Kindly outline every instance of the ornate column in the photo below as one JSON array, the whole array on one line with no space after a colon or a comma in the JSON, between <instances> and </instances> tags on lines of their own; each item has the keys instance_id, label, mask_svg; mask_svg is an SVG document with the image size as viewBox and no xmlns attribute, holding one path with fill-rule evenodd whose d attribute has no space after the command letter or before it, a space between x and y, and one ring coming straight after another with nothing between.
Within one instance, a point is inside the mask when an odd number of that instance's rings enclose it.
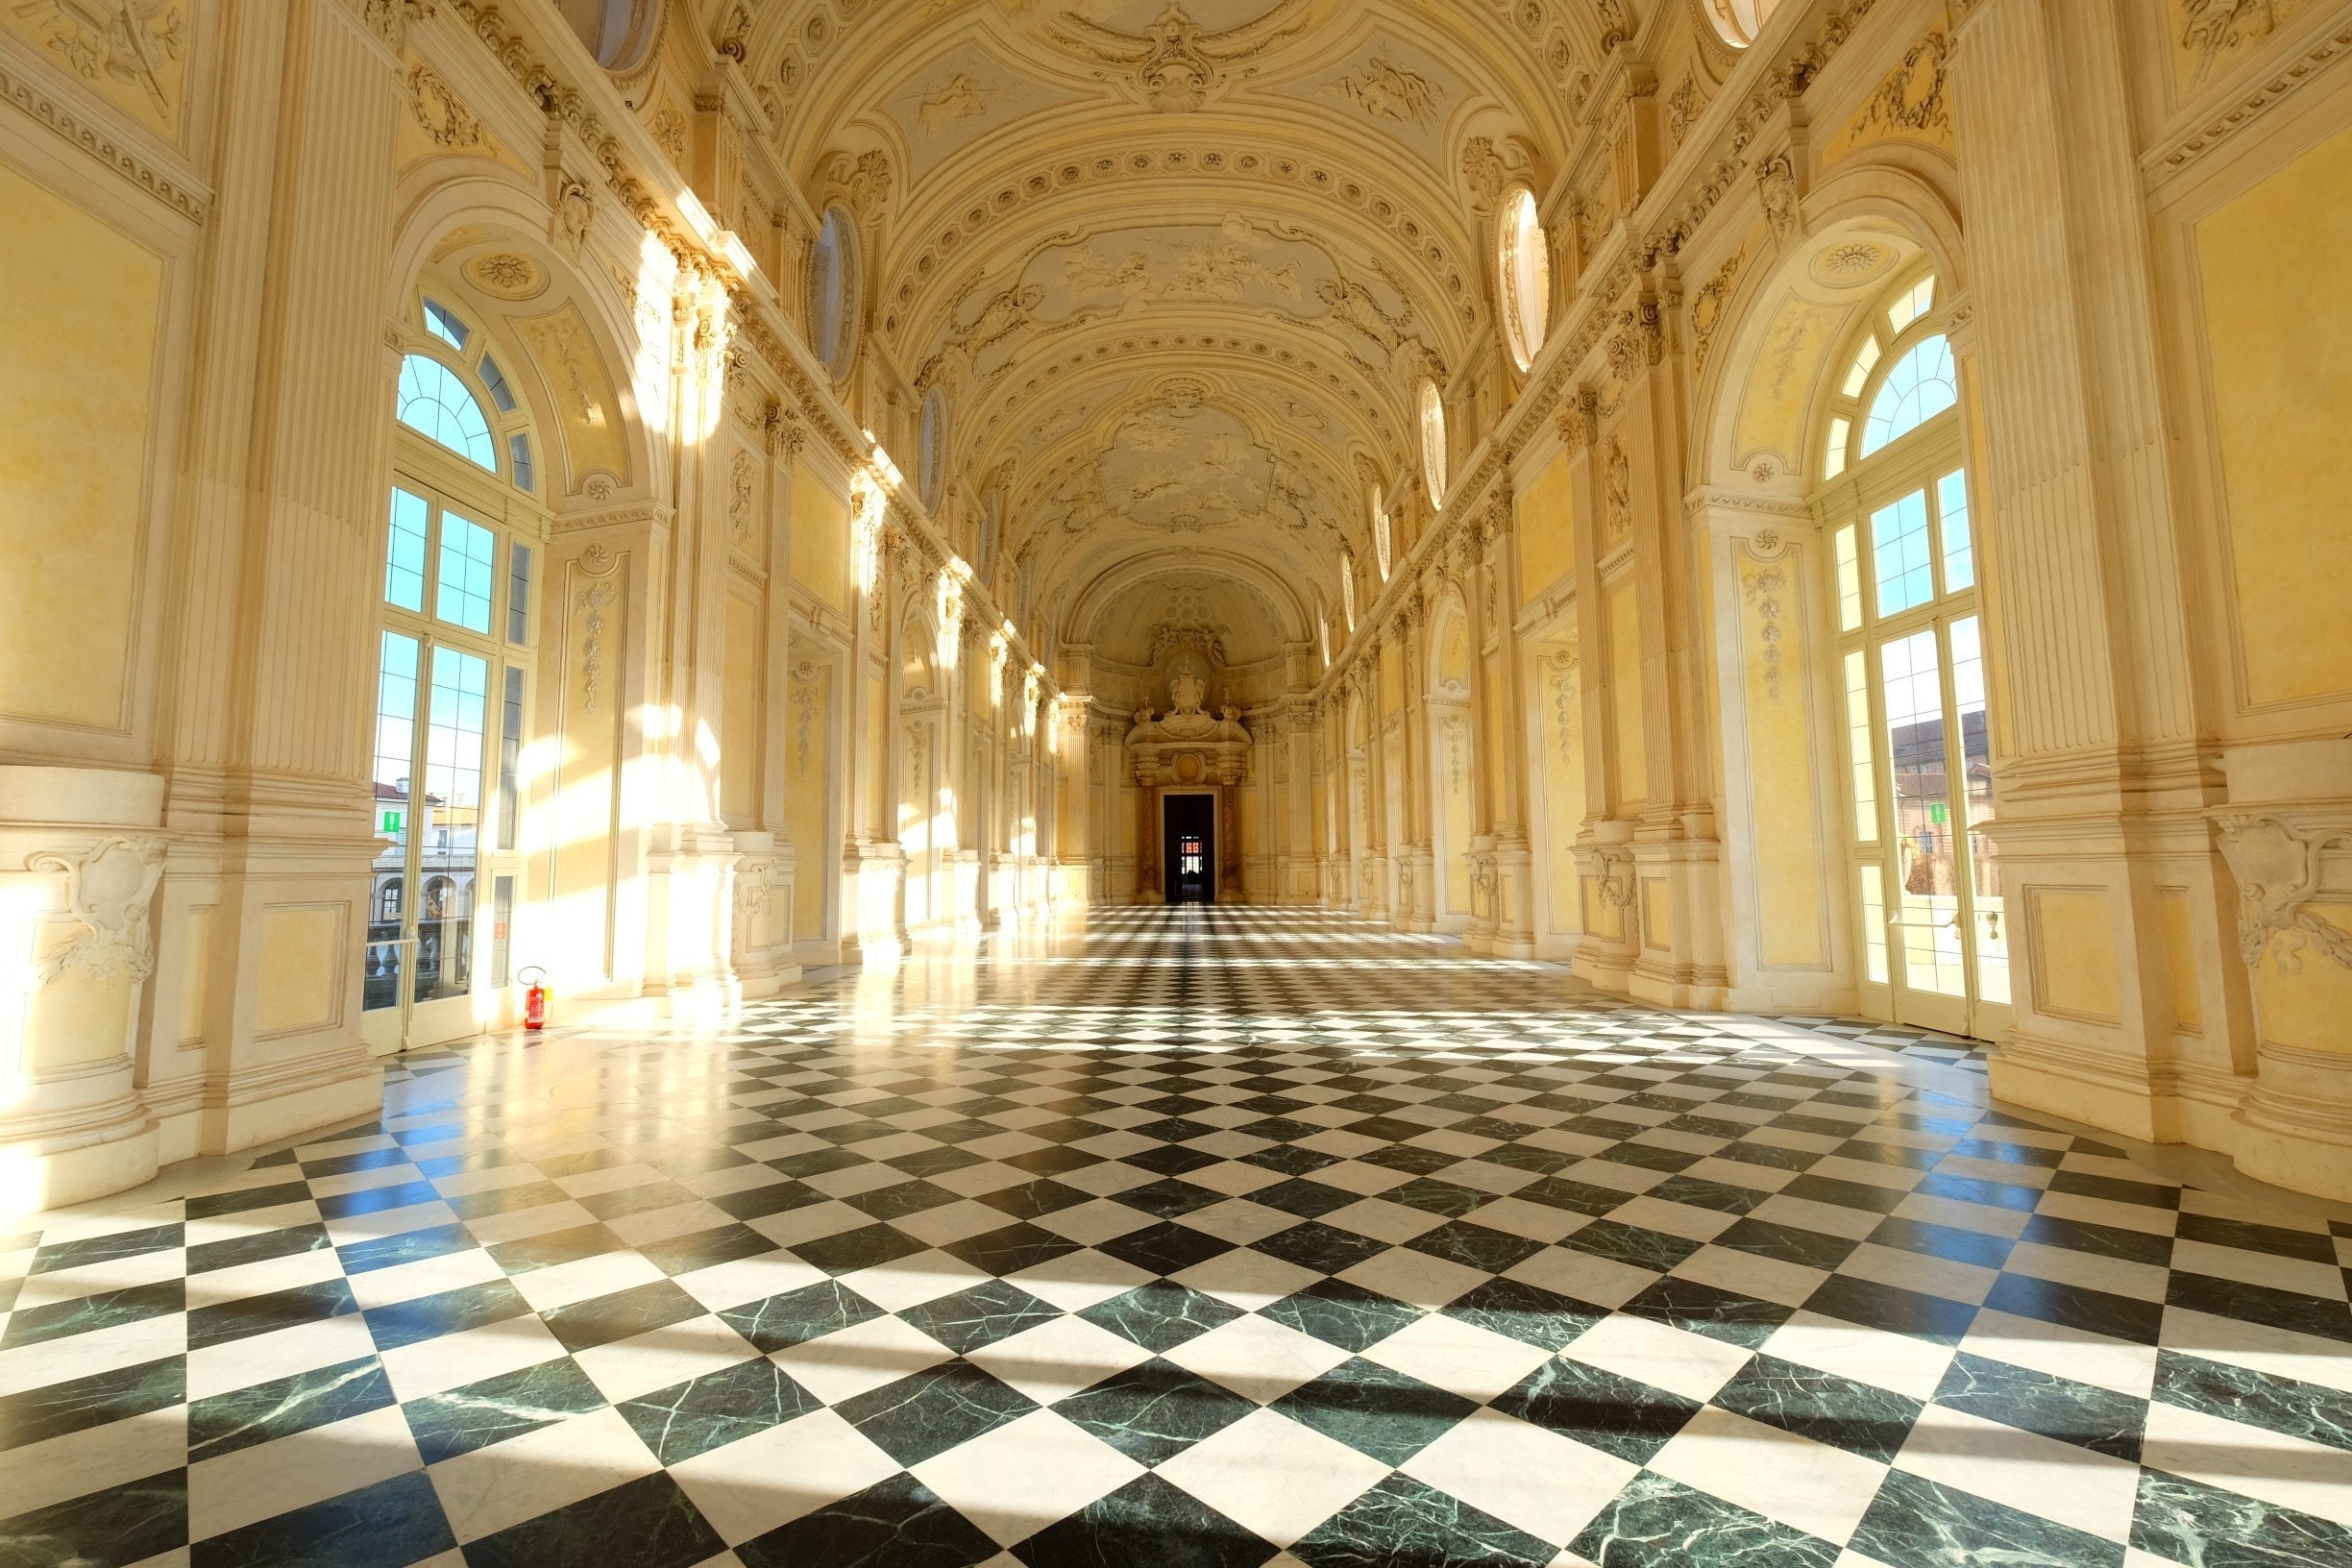
<instances>
[{"instance_id":1,"label":"ornate column","mask_svg":"<svg viewBox=\"0 0 2352 1568\"><path fill-rule=\"evenodd\" d=\"M2137 72L2115 0L1978 0L1956 30L1950 72L1970 241L1968 293L1975 329L1961 338L1970 408L1980 411L1974 476L1981 531L2001 891L2009 919L2015 1021L1992 1068L1996 1094L2142 1138L2239 1146L2238 1101L2257 1065L2244 999L2230 987L2205 997L2201 1031L2184 1035L2175 1022L2198 1002L2194 972L2175 972L2173 932L2230 929L2229 876L2217 858L2208 816L2261 815L2325 790L2215 753L2189 635L2171 456L2191 409L2167 410L2135 108ZM2283 1110L2255 1163L2266 1175L2299 1138L2301 1159L2332 1165L2352 1196L2352 1074L2336 1074L2332 1095L2313 1092L2321 1079L2281 1060L2298 1112Z\"/></svg>"}]
</instances>

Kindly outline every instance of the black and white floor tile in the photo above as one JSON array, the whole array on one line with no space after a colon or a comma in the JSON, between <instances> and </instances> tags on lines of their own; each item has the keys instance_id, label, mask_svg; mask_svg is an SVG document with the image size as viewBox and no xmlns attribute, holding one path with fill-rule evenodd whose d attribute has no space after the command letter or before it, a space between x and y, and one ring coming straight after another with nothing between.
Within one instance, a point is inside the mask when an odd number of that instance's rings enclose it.
<instances>
[{"instance_id":1,"label":"black and white floor tile","mask_svg":"<svg viewBox=\"0 0 2352 1568\"><path fill-rule=\"evenodd\" d=\"M1286 911L1100 914L1077 936L994 940L760 1003L719 1034L597 1030L410 1056L392 1076L380 1119L272 1152L174 1171L157 1185L0 1238L0 1564L743 1564L746 1568L1556 1564L1847 1568L2341 1568L2352 1563L2352 1211L2178 1186L2105 1143L1988 1107L1981 1074L1861 1023L1668 1013L1598 997L1549 965L1467 960L1452 944Z\"/></svg>"}]
</instances>

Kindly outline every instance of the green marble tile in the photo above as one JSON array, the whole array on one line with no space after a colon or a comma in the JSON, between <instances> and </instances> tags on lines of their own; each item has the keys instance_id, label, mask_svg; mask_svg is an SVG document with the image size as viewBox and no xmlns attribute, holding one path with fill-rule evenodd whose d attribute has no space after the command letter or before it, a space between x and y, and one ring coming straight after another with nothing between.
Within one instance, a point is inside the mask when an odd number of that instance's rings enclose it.
<instances>
[{"instance_id":1,"label":"green marble tile","mask_svg":"<svg viewBox=\"0 0 2352 1568\"><path fill-rule=\"evenodd\" d=\"M1291 1554L1313 1568L1395 1568L1402 1563L1420 1568L1542 1568L1556 1556L1555 1547L1401 1473L1381 1482L1292 1546Z\"/></svg>"},{"instance_id":2,"label":"green marble tile","mask_svg":"<svg viewBox=\"0 0 2352 1568\"><path fill-rule=\"evenodd\" d=\"M431 1464L600 1409L607 1403L602 1394L570 1357L562 1357L456 1388L405 1401L401 1408L426 1464Z\"/></svg>"},{"instance_id":3,"label":"green marble tile","mask_svg":"<svg viewBox=\"0 0 2352 1568\"><path fill-rule=\"evenodd\" d=\"M1897 1568L1974 1568L1978 1564L2047 1563L2065 1568L2120 1568L2124 1546L1902 1471L1890 1471L1872 1507L1849 1542L1854 1549Z\"/></svg>"},{"instance_id":4,"label":"green marble tile","mask_svg":"<svg viewBox=\"0 0 2352 1568\"><path fill-rule=\"evenodd\" d=\"M369 1356L317 1370L301 1373L191 1402L188 1412L188 1459L193 1463L395 1404L396 1397L377 1357Z\"/></svg>"},{"instance_id":5,"label":"green marble tile","mask_svg":"<svg viewBox=\"0 0 2352 1568\"><path fill-rule=\"evenodd\" d=\"M616 1407L665 1465L675 1463L821 1409L823 1404L768 1360L747 1361L623 1403Z\"/></svg>"},{"instance_id":6,"label":"green marble tile","mask_svg":"<svg viewBox=\"0 0 2352 1568\"><path fill-rule=\"evenodd\" d=\"M1378 1363L1358 1357L1275 1400L1268 1408L1391 1466L1401 1465L1477 1409L1476 1403Z\"/></svg>"},{"instance_id":7,"label":"green marble tile","mask_svg":"<svg viewBox=\"0 0 2352 1568\"><path fill-rule=\"evenodd\" d=\"M1792 1529L1681 1483L1645 1471L1629 1483L1571 1544L1571 1549L1602 1568L1832 1568L1840 1555L1839 1546ZM1896 1559L1889 1568L1914 1568L1909 1559ZM1952 1568L1958 1568L1969 1559L1954 1559Z\"/></svg>"}]
</instances>

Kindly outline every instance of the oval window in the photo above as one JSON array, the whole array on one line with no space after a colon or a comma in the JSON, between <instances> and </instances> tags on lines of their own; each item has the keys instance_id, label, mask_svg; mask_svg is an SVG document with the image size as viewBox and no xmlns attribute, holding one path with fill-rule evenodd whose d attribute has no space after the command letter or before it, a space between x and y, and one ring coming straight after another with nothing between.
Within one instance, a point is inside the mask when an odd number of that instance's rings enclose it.
<instances>
[{"instance_id":1,"label":"oval window","mask_svg":"<svg viewBox=\"0 0 2352 1568\"><path fill-rule=\"evenodd\" d=\"M1441 395L1434 381L1426 380L1421 384L1418 409L1424 476L1433 508L1442 508L1448 480L1447 468L1448 461L1445 412Z\"/></svg>"},{"instance_id":2,"label":"oval window","mask_svg":"<svg viewBox=\"0 0 2352 1568\"><path fill-rule=\"evenodd\" d=\"M1766 21L1777 7L1778 0L1703 0L1703 5L1721 37L1734 47L1744 48L1752 42Z\"/></svg>"},{"instance_id":3,"label":"oval window","mask_svg":"<svg viewBox=\"0 0 2352 1568\"><path fill-rule=\"evenodd\" d=\"M658 31L662 0L559 0L559 10L599 64L610 72L625 74L642 66Z\"/></svg>"},{"instance_id":4,"label":"oval window","mask_svg":"<svg viewBox=\"0 0 2352 1568\"><path fill-rule=\"evenodd\" d=\"M809 318L812 348L837 382L845 376L852 356L858 285L853 227L846 213L839 207L827 208L811 257L809 283Z\"/></svg>"},{"instance_id":5,"label":"oval window","mask_svg":"<svg viewBox=\"0 0 2352 1568\"><path fill-rule=\"evenodd\" d=\"M1551 268L1548 246L1532 192L1522 185L1506 201L1500 223L1498 278L1506 337L1516 367L1523 373L1530 370L1548 331L1551 286Z\"/></svg>"},{"instance_id":6,"label":"oval window","mask_svg":"<svg viewBox=\"0 0 2352 1568\"><path fill-rule=\"evenodd\" d=\"M946 397L943 389L935 387L928 393L922 405L919 442L919 488L925 509L937 512L943 492L947 414Z\"/></svg>"}]
</instances>

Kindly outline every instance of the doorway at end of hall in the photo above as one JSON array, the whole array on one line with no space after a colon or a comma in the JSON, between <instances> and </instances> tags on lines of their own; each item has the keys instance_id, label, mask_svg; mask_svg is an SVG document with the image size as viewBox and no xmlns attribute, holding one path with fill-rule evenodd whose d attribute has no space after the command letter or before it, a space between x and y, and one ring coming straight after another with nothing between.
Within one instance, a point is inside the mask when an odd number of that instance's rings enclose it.
<instances>
[{"instance_id":1,"label":"doorway at end of hall","mask_svg":"<svg viewBox=\"0 0 2352 1568\"><path fill-rule=\"evenodd\" d=\"M1168 795L1164 799L1165 894L1167 903L1214 903L1216 879L1214 797L1209 794Z\"/></svg>"}]
</instances>

